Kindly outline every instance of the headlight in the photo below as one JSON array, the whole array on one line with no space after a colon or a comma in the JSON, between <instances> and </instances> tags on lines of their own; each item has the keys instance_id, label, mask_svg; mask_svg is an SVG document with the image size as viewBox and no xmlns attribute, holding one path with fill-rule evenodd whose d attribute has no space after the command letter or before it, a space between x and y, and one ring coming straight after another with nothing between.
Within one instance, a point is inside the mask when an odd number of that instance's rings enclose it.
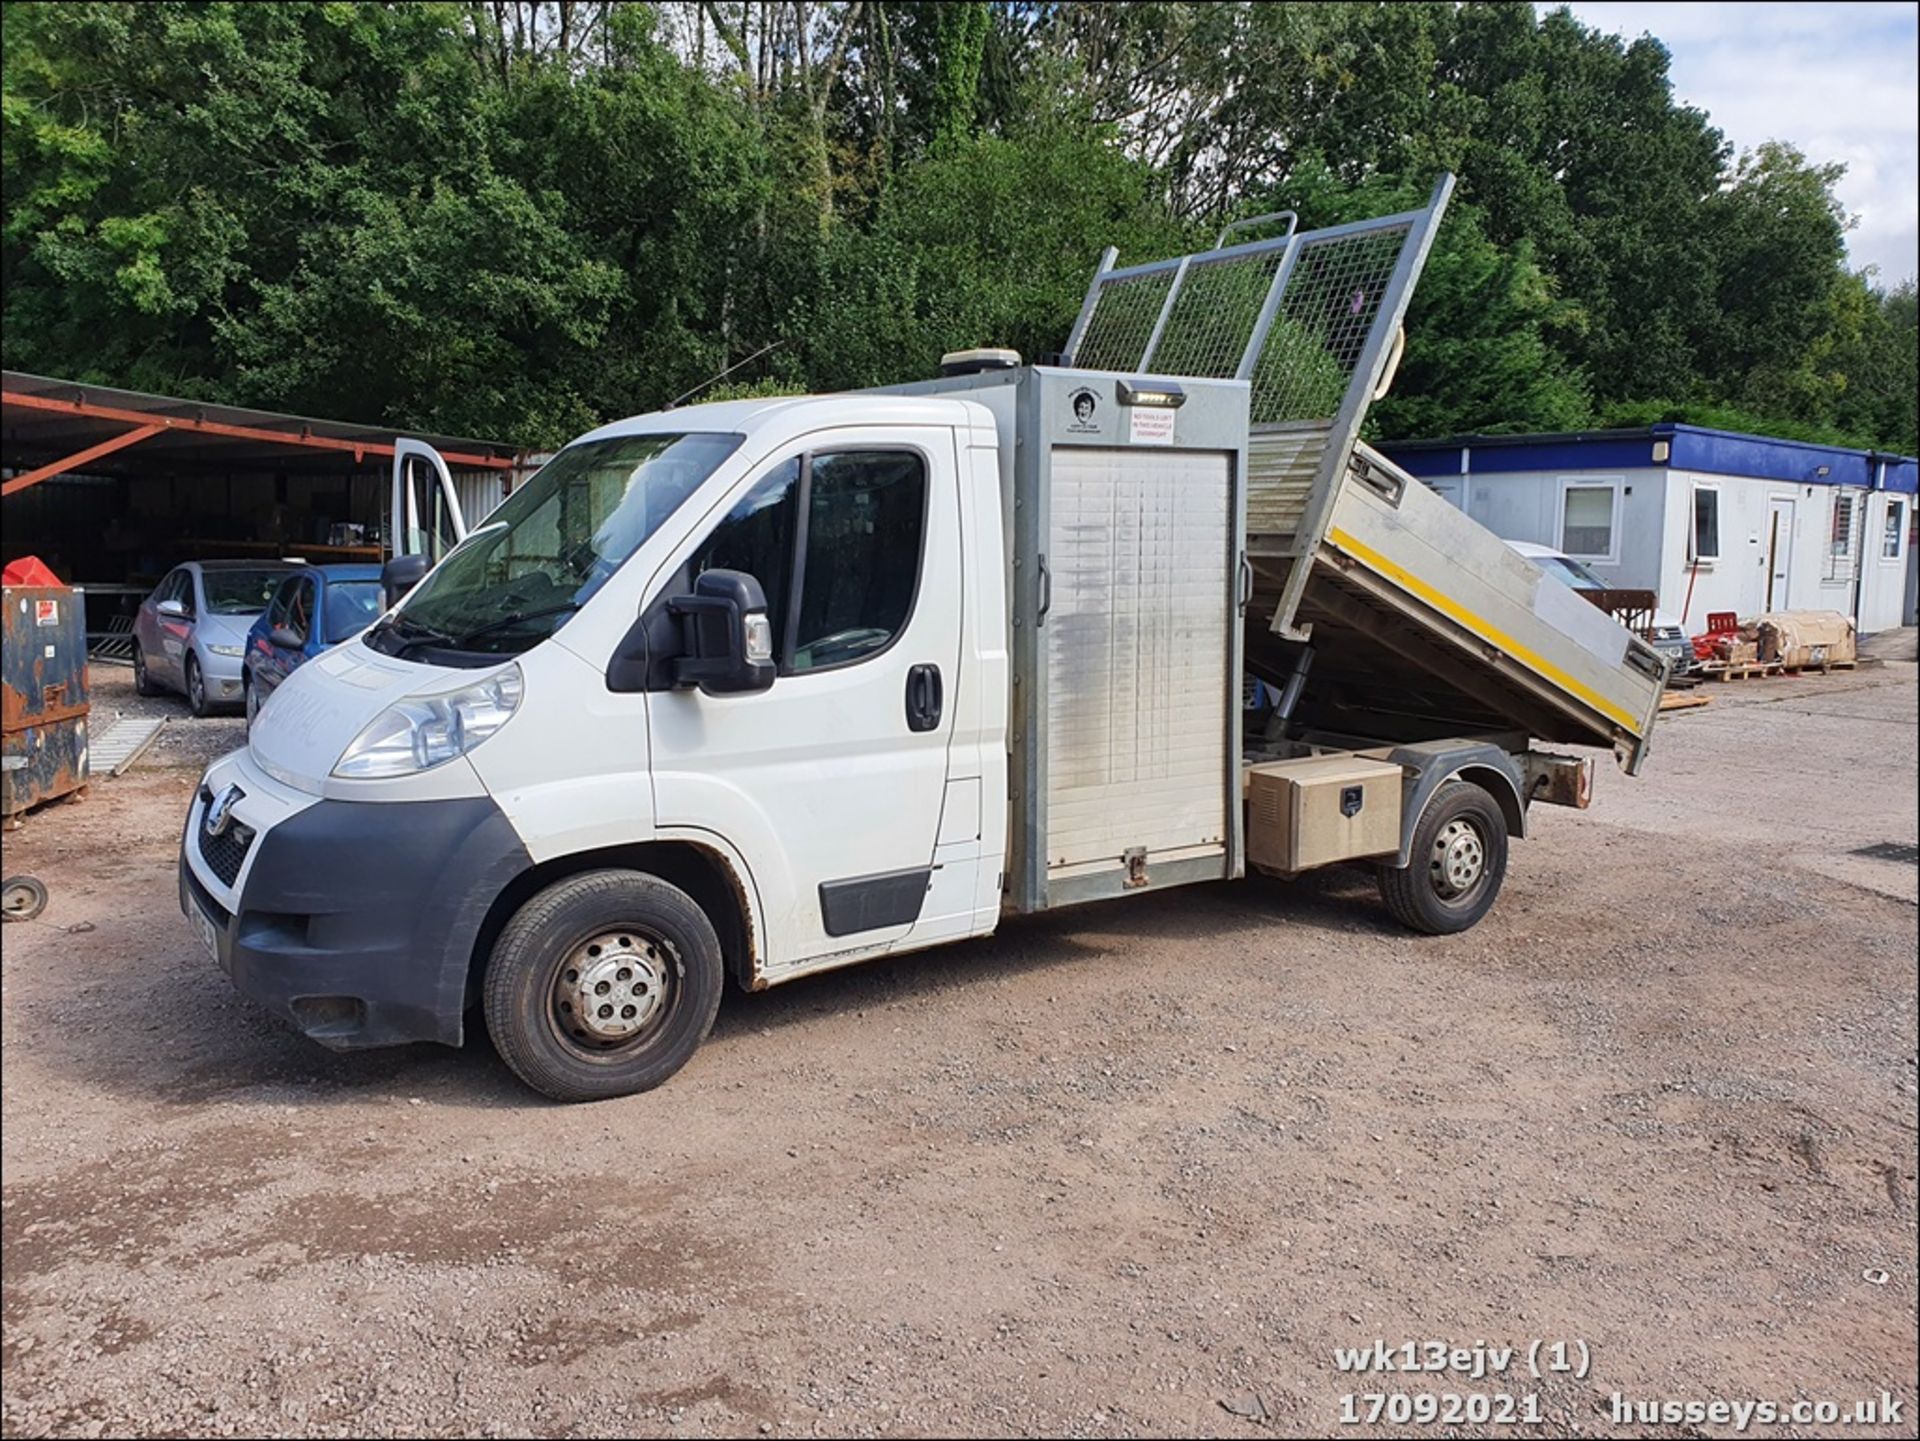
<instances>
[{"instance_id":1,"label":"headlight","mask_svg":"<svg viewBox=\"0 0 1920 1441\"><path fill-rule=\"evenodd\" d=\"M241 657L244 652L244 647L240 645L220 644L208 643L206 649L212 654L227 657Z\"/></svg>"},{"instance_id":2,"label":"headlight","mask_svg":"<svg viewBox=\"0 0 1920 1441\"><path fill-rule=\"evenodd\" d=\"M402 699L375 717L349 745L332 772L335 777L359 779L392 777L429 770L468 752L502 727L516 710L524 688L519 666L513 663L471 685L450 692Z\"/></svg>"}]
</instances>

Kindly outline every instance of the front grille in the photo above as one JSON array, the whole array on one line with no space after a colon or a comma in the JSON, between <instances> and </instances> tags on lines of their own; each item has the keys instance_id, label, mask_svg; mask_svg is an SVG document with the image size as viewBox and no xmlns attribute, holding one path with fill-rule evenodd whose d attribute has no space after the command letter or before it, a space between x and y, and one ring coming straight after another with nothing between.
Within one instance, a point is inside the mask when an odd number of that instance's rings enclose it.
<instances>
[{"instance_id":1,"label":"front grille","mask_svg":"<svg viewBox=\"0 0 1920 1441\"><path fill-rule=\"evenodd\" d=\"M219 836L209 835L203 821L195 825L200 853L212 872L229 888L234 885L255 835L252 829L236 821L230 823Z\"/></svg>"}]
</instances>

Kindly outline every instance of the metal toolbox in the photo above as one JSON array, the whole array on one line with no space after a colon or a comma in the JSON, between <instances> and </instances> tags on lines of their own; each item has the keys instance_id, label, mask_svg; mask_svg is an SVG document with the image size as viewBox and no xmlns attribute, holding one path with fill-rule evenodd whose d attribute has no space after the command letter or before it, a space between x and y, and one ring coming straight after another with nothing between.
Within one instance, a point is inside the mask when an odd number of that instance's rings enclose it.
<instances>
[{"instance_id":1,"label":"metal toolbox","mask_svg":"<svg viewBox=\"0 0 1920 1441\"><path fill-rule=\"evenodd\" d=\"M1396 854L1400 843L1403 769L1396 763L1344 754L1292 759L1249 766L1247 850L1248 862L1261 871L1292 873L1339 861Z\"/></svg>"}]
</instances>

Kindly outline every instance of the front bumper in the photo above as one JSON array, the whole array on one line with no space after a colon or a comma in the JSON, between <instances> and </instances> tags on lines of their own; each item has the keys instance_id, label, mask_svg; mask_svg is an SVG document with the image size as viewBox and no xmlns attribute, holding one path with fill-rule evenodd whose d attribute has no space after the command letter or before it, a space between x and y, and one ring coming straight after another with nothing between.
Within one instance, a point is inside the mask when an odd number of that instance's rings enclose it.
<instances>
[{"instance_id":1,"label":"front bumper","mask_svg":"<svg viewBox=\"0 0 1920 1441\"><path fill-rule=\"evenodd\" d=\"M237 702L243 699L243 671L244 655L228 656L214 654L206 644L195 646L195 655L200 665L207 696L214 702Z\"/></svg>"},{"instance_id":2,"label":"front bumper","mask_svg":"<svg viewBox=\"0 0 1920 1441\"><path fill-rule=\"evenodd\" d=\"M203 791L192 803L179 857L179 898L184 915L205 918L216 960L238 989L325 1046L344 1051L423 1041L461 1045L471 960L488 912L506 885L532 863L506 817L489 798L378 803L317 800L253 834L228 904L216 894L205 848L192 863L188 847L203 848L208 797Z\"/></svg>"}]
</instances>

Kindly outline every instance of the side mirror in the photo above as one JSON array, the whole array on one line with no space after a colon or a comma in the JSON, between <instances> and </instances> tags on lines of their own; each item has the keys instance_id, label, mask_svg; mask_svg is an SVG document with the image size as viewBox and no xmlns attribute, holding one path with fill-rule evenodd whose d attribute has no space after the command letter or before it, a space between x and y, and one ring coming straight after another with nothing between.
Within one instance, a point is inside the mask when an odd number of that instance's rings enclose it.
<instances>
[{"instance_id":1,"label":"side mirror","mask_svg":"<svg viewBox=\"0 0 1920 1441\"><path fill-rule=\"evenodd\" d=\"M184 604L176 598L168 598L157 602L156 609L158 614L176 618L181 618L187 616L188 612Z\"/></svg>"},{"instance_id":2,"label":"side mirror","mask_svg":"<svg viewBox=\"0 0 1920 1441\"><path fill-rule=\"evenodd\" d=\"M270 627L268 638L275 647L286 649L300 649L304 643L303 639L285 625Z\"/></svg>"},{"instance_id":3,"label":"side mirror","mask_svg":"<svg viewBox=\"0 0 1920 1441\"><path fill-rule=\"evenodd\" d=\"M394 557L383 565L381 576L384 608L390 608L417 585L431 567L427 556L414 554Z\"/></svg>"},{"instance_id":4,"label":"side mirror","mask_svg":"<svg viewBox=\"0 0 1920 1441\"><path fill-rule=\"evenodd\" d=\"M681 625L683 653L674 663L674 683L681 686L697 685L710 695L763 691L772 685L776 670L767 604L762 586L755 577L740 571L718 569L705 572L695 580L693 594L673 598L667 607Z\"/></svg>"}]
</instances>

